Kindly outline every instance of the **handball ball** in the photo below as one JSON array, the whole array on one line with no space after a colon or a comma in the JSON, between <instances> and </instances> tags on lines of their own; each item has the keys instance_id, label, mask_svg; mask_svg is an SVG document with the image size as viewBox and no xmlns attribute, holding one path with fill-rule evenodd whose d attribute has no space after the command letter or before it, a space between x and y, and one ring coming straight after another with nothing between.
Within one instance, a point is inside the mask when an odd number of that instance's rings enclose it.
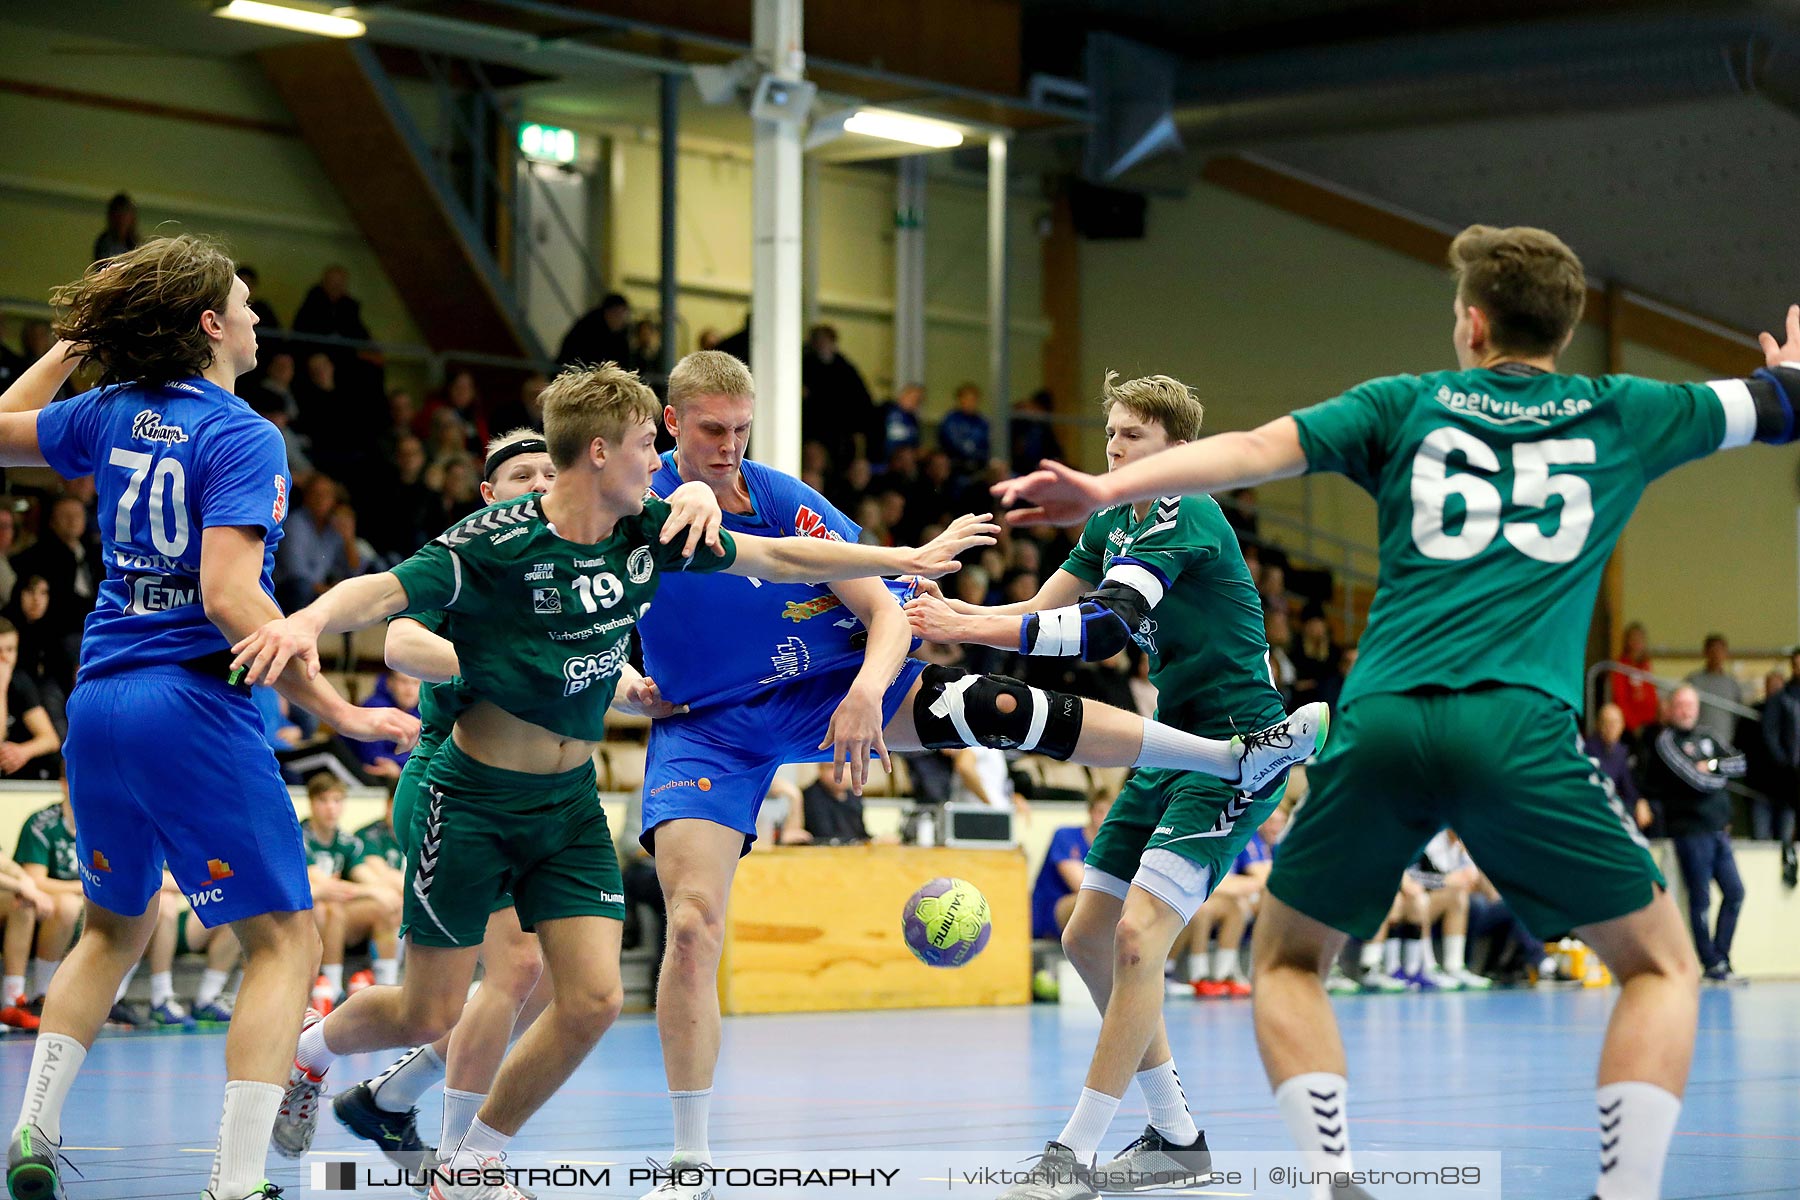
<instances>
[{"instance_id":1,"label":"handball ball","mask_svg":"<svg viewBox=\"0 0 1800 1200\"><path fill-rule=\"evenodd\" d=\"M988 901L973 884L961 879L937 878L922 886L907 901L903 914L903 933L909 949L921 962L934 967L960 967L982 951L992 934Z\"/></svg>"}]
</instances>

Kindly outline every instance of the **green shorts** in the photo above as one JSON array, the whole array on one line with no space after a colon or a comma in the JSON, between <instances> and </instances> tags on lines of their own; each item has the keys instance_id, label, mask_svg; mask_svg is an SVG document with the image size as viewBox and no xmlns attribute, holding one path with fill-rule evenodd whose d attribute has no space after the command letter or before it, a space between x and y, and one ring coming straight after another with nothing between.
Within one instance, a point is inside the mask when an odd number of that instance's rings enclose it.
<instances>
[{"instance_id":1,"label":"green shorts","mask_svg":"<svg viewBox=\"0 0 1800 1200\"><path fill-rule=\"evenodd\" d=\"M394 799L393 826L400 841L405 862L410 862L417 856L424 834L429 807L426 797L426 774L436 753L447 738L439 737L421 741L410 756L395 786ZM513 907L513 900L509 890L496 898L492 911L499 912Z\"/></svg>"},{"instance_id":2,"label":"green shorts","mask_svg":"<svg viewBox=\"0 0 1800 1200\"><path fill-rule=\"evenodd\" d=\"M1185 770L1155 768L1134 770L1113 804L1086 857L1086 866L1129 883L1146 852L1159 849L1170 851L1208 870L1208 894L1230 870L1239 853L1286 792L1286 773L1255 797L1243 795L1233 786L1213 776Z\"/></svg>"},{"instance_id":3,"label":"green shorts","mask_svg":"<svg viewBox=\"0 0 1800 1200\"><path fill-rule=\"evenodd\" d=\"M509 889L523 929L531 932L539 922L583 915L624 920L622 884L614 846L600 802L592 762L557 775L532 775L477 763L448 739L434 756L425 776L428 803L418 818L417 854L408 853L403 932L419 945L470 948L482 943L488 918Z\"/></svg>"},{"instance_id":4,"label":"green shorts","mask_svg":"<svg viewBox=\"0 0 1800 1200\"><path fill-rule=\"evenodd\" d=\"M1547 939L1642 909L1665 884L1649 848L1604 776L1582 750L1574 712L1559 701L1528 687L1492 686L1460 692L1430 691L1362 696L1338 712L1330 743L1310 772L1311 793L1276 853L1268 889L1284 903L1329 926L1363 939L1374 936L1390 909L1404 870L1441 828L1455 829L1475 863L1533 932Z\"/></svg>"}]
</instances>

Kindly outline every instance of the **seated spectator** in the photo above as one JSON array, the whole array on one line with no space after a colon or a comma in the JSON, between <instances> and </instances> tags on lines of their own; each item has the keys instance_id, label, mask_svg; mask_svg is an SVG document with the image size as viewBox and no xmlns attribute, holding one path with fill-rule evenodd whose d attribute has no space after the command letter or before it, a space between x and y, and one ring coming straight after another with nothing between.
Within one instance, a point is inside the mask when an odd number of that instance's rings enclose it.
<instances>
[{"instance_id":1,"label":"seated spectator","mask_svg":"<svg viewBox=\"0 0 1800 1200\"><path fill-rule=\"evenodd\" d=\"M966 476L976 474L985 468L991 456L991 437L987 418L981 413L982 395L980 388L970 381L959 386L955 394L955 407L940 423L938 433L940 446L950 455L958 475Z\"/></svg>"},{"instance_id":2,"label":"seated spectator","mask_svg":"<svg viewBox=\"0 0 1800 1200\"><path fill-rule=\"evenodd\" d=\"M1478 875L1470 895L1468 935L1472 942L1485 936L1489 939L1488 952L1479 972L1501 986L1528 986L1554 974L1554 964L1546 961L1546 947L1511 909L1485 875Z\"/></svg>"},{"instance_id":3,"label":"seated spectator","mask_svg":"<svg viewBox=\"0 0 1800 1200\"><path fill-rule=\"evenodd\" d=\"M301 823L308 858L317 925L323 946L320 975L312 990L311 1007L325 1014L345 997L343 969L346 948L372 938L379 958L397 962L401 909L399 896L367 881L371 873L366 871L363 880L352 880L352 868L362 862L362 852L358 841L339 827L347 790L337 777L323 772L309 778L306 785L311 808L309 817Z\"/></svg>"},{"instance_id":4,"label":"seated spectator","mask_svg":"<svg viewBox=\"0 0 1800 1200\"><path fill-rule=\"evenodd\" d=\"M1486 990L1492 982L1467 968L1467 940L1471 900L1480 874L1454 830L1442 830L1432 838L1414 864L1407 869L1406 878L1425 892L1425 904L1415 907L1413 916L1421 931L1422 971L1415 977L1421 990L1430 990L1431 984L1439 988ZM1432 931L1441 921L1444 951L1440 965L1433 950Z\"/></svg>"},{"instance_id":5,"label":"seated spectator","mask_svg":"<svg viewBox=\"0 0 1800 1200\"><path fill-rule=\"evenodd\" d=\"M0 772L8 778L46 780L61 777L60 740L44 704L37 684L28 670L19 670L19 633L10 621L0 617L0 703L4 708L5 741L0 742Z\"/></svg>"},{"instance_id":6,"label":"seated spectator","mask_svg":"<svg viewBox=\"0 0 1800 1200\"><path fill-rule=\"evenodd\" d=\"M1010 432L1011 468L1014 475L1022 475L1037 469L1042 460L1065 461L1065 453L1053 427L1053 395L1048 389L1038 389L1020 406L1012 419Z\"/></svg>"},{"instance_id":7,"label":"seated spectator","mask_svg":"<svg viewBox=\"0 0 1800 1200\"><path fill-rule=\"evenodd\" d=\"M1657 722L1661 706L1655 685L1648 680L1637 680L1623 674L1615 673L1611 677L1611 698L1624 714L1627 735L1636 735ZM1641 672L1650 673L1653 665L1649 654L1646 630L1642 623L1634 621L1627 625L1618 661Z\"/></svg>"},{"instance_id":8,"label":"seated spectator","mask_svg":"<svg viewBox=\"0 0 1800 1200\"><path fill-rule=\"evenodd\" d=\"M362 707L377 708L394 707L418 717L420 680L390 667L367 697L360 702ZM394 742L369 742L348 739L362 764L363 773L390 787L397 781L410 755L408 751L398 750Z\"/></svg>"},{"instance_id":9,"label":"seated spectator","mask_svg":"<svg viewBox=\"0 0 1800 1200\"><path fill-rule=\"evenodd\" d=\"M1584 753L1596 763L1617 794L1626 811L1632 813L1639 828L1648 832L1655 824L1656 818L1650 802L1639 794L1630 749L1624 741L1625 721L1623 713L1617 705L1609 703L1601 707L1596 732L1588 736L1584 743Z\"/></svg>"},{"instance_id":10,"label":"seated spectator","mask_svg":"<svg viewBox=\"0 0 1800 1200\"><path fill-rule=\"evenodd\" d=\"M1029 820L1030 810L1024 798L1016 790L1005 751L986 747L964 747L943 751L951 760L953 771L950 800L955 803L978 804L1013 813L1016 821Z\"/></svg>"},{"instance_id":11,"label":"seated spectator","mask_svg":"<svg viewBox=\"0 0 1800 1200\"><path fill-rule=\"evenodd\" d=\"M442 528L433 524L436 510L441 507L439 497L425 482L426 464L425 450L418 438L408 434L398 441L392 455L392 474L387 477L386 488L363 524L378 553L391 562L396 562L412 554Z\"/></svg>"},{"instance_id":12,"label":"seated spectator","mask_svg":"<svg viewBox=\"0 0 1800 1200\"><path fill-rule=\"evenodd\" d=\"M9 887L20 900L7 917L4 946L6 1008L0 1012L0 1022L21 1029L37 1029L48 984L72 943L84 906L73 815L65 789L61 800L33 813L22 826L13 857L25 878Z\"/></svg>"},{"instance_id":13,"label":"seated spectator","mask_svg":"<svg viewBox=\"0 0 1800 1200\"><path fill-rule=\"evenodd\" d=\"M1293 647L1290 656L1295 670L1294 703L1324 702L1335 705L1341 692L1343 681L1339 664L1339 653L1332 640L1329 626L1323 614L1315 610L1303 617L1300 637Z\"/></svg>"},{"instance_id":14,"label":"seated spectator","mask_svg":"<svg viewBox=\"0 0 1800 1200\"><path fill-rule=\"evenodd\" d=\"M1683 683L1670 694L1667 723L1649 730L1644 791L1661 801L1667 834L1673 841L1687 893L1691 933L1707 980L1727 983L1732 977L1730 954L1736 925L1745 895L1730 840L1731 801L1726 788L1729 780L1744 775L1744 756L1699 728L1700 703L1694 687ZM1721 890L1721 905L1715 928L1707 928L1713 883Z\"/></svg>"},{"instance_id":15,"label":"seated spectator","mask_svg":"<svg viewBox=\"0 0 1800 1200\"><path fill-rule=\"evenodd\" d=\"M777 845L806 844L812 840L804 825L804 805L801 791L792 777L795 768L785 766L770 782L763 804L757 813L756 822L758 839L752 846L765 849Z\"/></svg>"},{"instance_id":16,"label":"seated spectator","mask_svg":"<svg viewBox=\"0 0 1800 1200\"><path fill-rule=\"evenodd\" d=\"M800 478L808 486L823 494L828 485L827 476L831 463L831 459L824 445L819 442L809 439L803 442Z\"/></svg>"},{"instance_id":17,"label":"seated spectator","mask_svg":"<svg viewBox=\"0 0 1800 1200\"><path fill-rule=\"evenodd\" d=\"M1085 859L1111 808L1113 796L1097 789L1088 799L1086 824L1061 827L1052 836L1043 862L1035 879L1032 895L1032 938L1037 939L1059 939L1072 914L1085 872Z\"/></svg>"},{"instance_id":18,"label":"seated spectator","mask_svg":"<svg viewBox=\"0 0 1800 1200\"><path fill-rule=\"evenodd\" d=\"M903 449L916 451L922 440L919 412L926 398L924 386L915 383L904 386L895 397L877 409L875 425L870 437L867 457L874 466L890 466L896 453Z\"/></svg>"},{"instance_id":19,"label":"seated spectator","mask_svg":"<svg viewBox=\"0 0 1800 1200\"><path fill-rule=\"evenodd\" d=\"M325 268L319 281L309 289L295 315L292 329L297 333L315 334L357 341L373 340L360 314L360 302L348 293L350 277L347 268L334 264Z\"/></svg>"},{"instance_id":20,"label":"seated spectator","mask_svg":"<svg viewBox=\"0 0 1800 1200\"><path fill-rule=\"evenodd\" d=\"M195 1022L203 1024L229 1023L233 1014L231 999L226 993L233 972L241 956L241 947L230 925L222 925L209 928L193 914L191 908L183 908L178 914L176 932L176 954L188 953L205 954L205 966L196 988L191 1015Z\"/></svg>"},{"instance_id":21,"label":"seated spectator","mask_svg":"<svg viewBox=\"0 0 1800 1200\"><path fill-rule=\"evenodd\" d=\"M443 391L428 400L414 423L414 433L421 435L430 434L435 445L448 446L448 436L439 427L443 420L440 414L448 413L453 420L461 440L461 451L470 454L479 454L490 438L486 409L479 395L473 374L465 368L454 372L447 381Z\"/></svg>"},{"instance_id":22,"label":"seated spectator","mask_svg":"<svg viewBox=\"0 0 1800 1200\"><path fill-rule=\"evenodd\" d=\"M0 609L10 604L17 584L17 574L10 560L16 544L18 518L8 499L8 503L0 506Z\"/></svg>"},{"instance_id":23,"label":"seated spectator","mask_svg":"<svg viewBox=\"0 0 1800 1200\"><path fill-rule=\"evenodd\" d=\"M523 427L542 433L543 425L543 413L542 394L550 381L540 372L532 371L520 383L516 399L509 402L502 402L490 409L488 423L491 429L512 430ZM659 433L663 432L659 421Z\"/></svg>"},{"instance_id":24,"label":"seated spectator","mask_svg":"<svg viewBox=\"0 0 1800 1200\"><path fill-rule=\"evenodd\" d=\"M306 479L315 473L316 469L306 450L308 440L293 430L287 408L276 394L264 388L253 388L247 400L249 407L280 430L283 439L289 474L297 481Z\"/></svg>"},{"instance_id":25,"label":"seated spectator","mask_svg":"<svg viewBox=\"0 0 1800 1200\"><path fill-rule=\"evenodd\" d=\"M277 599L284 611L292 612L310 603L338 581L363 573L364 567L356 541L354 511L340 501L337 484L324 474L315 474L301 492L302 502L285 523L285 534L278 546L274 574Z\"/></svg>"},{"instance_id":26,"label":"seated spectator","mask_svg":"<svg viewBox=\"0 0 1800 1200\"><path fill-rule=\"evenodd\" d=\"M630 341L631 349L628 366L647 380L661 371L661 330L658 323L648 318L641 318L632 325Z\"/></svg>"},{"instance_id":27,"label":"seated spectator","mask_svg":"<svg viewBox=\"0 0 1800 1200\"><path fill-rule=\"evenodd\" d=\"M883 514L884 505L878 496L865 496L856 503L854 517L861 531L858 540L863 545L892 546L896 544L893 534L884 523Z\"/></svg>"},{"instance_id":28,"label":"seated spectator","mask_svg":"<svg viewBox=\"0 0 1800 1200\"><path fill-rule=\"evenodd\" d=\"M429 536L433 536L483 507L480 492L480 480L474 460L464 457L450 461L443 468L433 506L428 510L426 529Z\"/></svg>"},{"instance_id":29,"label":"seated spectator","mask_svg":"<svg viewBox=\"0 0 1800 1200\"><path fill-rule=\"evenodd\" d=\"M12 565L19 575L41 575L50 587L50 618L59 634L78 634L96 599L97 580L104 577L104 567L100 564L98 543L88 537L88 513L84 501L76 495L64 494L51 501L47 523L34 544L14 557Z\"/></svg>"},{"instance_id":30,"label":"seated spectator","mask_svg":"<svg viewBox=\"0 0 1800 1200\"><path fill-rule=\"evenodd\" d=\"M259 346L266 347L275 340L273 336L283 328L276 311L266 299L257 296L261 276L254 266L240 263L236 270L237 277L244 281L248 290L248 307L258 316L258 336Z\"/></svg>"},{"instance_id":31,"label":"seated spectator","mask_svg":"<svg viewBox=\"0 0 1800 1200\"><path fill-rule=\"evenodd\" d=\"M1272 864L1273 848L1286 828L1287 813L1280 808L1273 809L1234 861L1231 872L1220 880L1181 936L1184 953L1175 961L1187 963L1170 985L1171 993L1181 994L1190 989L1201 998L1240 998L1250 996L1252 988L1244 976L1241 951L1247 927L1257 911ZM1203 955L1206 965L1202 971L1196 964Z\"/></svg>"},{"instance_id":32,"label":"seated spectator","mask_svg":"<svg viewBox=\"0 0 1800 1200\"><path fill-rule=\"evenodd\" d=\"M863 799L849 789L849 772L847 767L840 781L833 764L821 764L818 778L803 791L804 829L811 843L836 845L867 842L872 840L864 821Z\"/></svg>"},{"instance_id":33,"label":"seated spectator","mask_svg":"<svg viewBox=\"0 0 1800 1200\"><path fill-rule=\"evenodd\" d=\"M607 294L598 306L578 318L565 335L557 354L558 365L564 367L574 364L598 365L609 361L629 368L632 359L629 329L630 305L623 295L615 292Z\"/></svg>"},{"instance_id":34,"label":"seated spectator","mask_svg":"<svg viewBox=\"0 0 1800 1200\"><path fill-rule=\"evenodd\" d=\"M240 378L241 393L252 409L260 413L267 413L271 404L277 404L287 413L290 425L301 419L300 405L294 391L295 361L293 354L283 349L263 353L263 363L257 374Z\"/></svg>"},{"instance_id":35,"label":"seated spectator","mask_svg":"<svg viewBox=\"0 0 1800 1200\"><path fill-rule=\"evenodd\" d=\"M1294 706L1297 670L1287 648L1291 643L1291 625L1285 605L1268 608L1265 613L1265 630L1270 652L1270 663L1274 684L1285 706L1291 710Z\"/></svg>"},{"instance_id":36,"label":"seated spectator","mask_svg":"<svg viewBox=\"0 0 1800 1200\"><path fill-rule=\"evenodd\" d=\"M397 911L403 907L404 883L404 852L400 838L393 825L394 795L390 785L383 816L359 829L353 836L358 848L358 856L350 868L350 879L384 896ZM362 971L351 977L347 989L351 994L368 985L392 986L399 982L399 960L397 946L394 953L383 953L375 959L366 977ZM417 681L413 680L415 704L412 711L416 712Z\"/></svg>"},{"instance_id":37,"label":"seated spectator","mask_svg":"<svg viewBox=\"0 0 1800 1200\"><path fill-rule=\"evenodd\" d=\"M868 493L873 479L873 470L867 459L859 457L852 460L836 478L828 477L827 498L843 512L851 512Z\"/></svg>"},{"instance_id":38,"label":"seated spectator","mask_svg":"<svg viewBox=\"0 0 1800 1200\"><path fill-rule=\"evenodd\" d=\"M388 421L380 440L381 449L391 459L399 444L410 438L417 438L416 427L420 414L420 407L410 392L404 389L393 389L387 395Z\"/></svg>"},{"instance_id":39,"label":"seated spectator","mask_svg":"<svg viewBox=\"0 0 1800 1200\"><path fill-rule=\"evenodd\" d=\"M138 246L137 209L128 193L121 192L114 195L108 203L106 214L106 225L94 242L90 262L96 262L130 252Z\"/></svg>"}]
</instances>

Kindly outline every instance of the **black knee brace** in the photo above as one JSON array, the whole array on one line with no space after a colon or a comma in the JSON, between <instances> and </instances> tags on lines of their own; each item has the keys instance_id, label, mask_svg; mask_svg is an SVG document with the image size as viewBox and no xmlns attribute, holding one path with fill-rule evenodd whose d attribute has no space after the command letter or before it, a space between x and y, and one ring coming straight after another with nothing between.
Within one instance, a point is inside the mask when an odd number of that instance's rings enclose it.
<instances>
[{"instance_id":1,"label":"black knee brace","mask_svg":"<svg viewBox=\"0 0 1800 1200\"><path fill-rule=\"evenodd\" d=\"M1067 760L1075 750L1083 721L1083 701L1078 697L1031 687L1016 678L1000 675L973 675L958 669L928 665L915 700L913 717L922 744L933 749L973 746L1033 751L1058 760ZM999 702L1002 695L1013 700L1012 711L1002 711Z\"/></svg>"}]
</instances>

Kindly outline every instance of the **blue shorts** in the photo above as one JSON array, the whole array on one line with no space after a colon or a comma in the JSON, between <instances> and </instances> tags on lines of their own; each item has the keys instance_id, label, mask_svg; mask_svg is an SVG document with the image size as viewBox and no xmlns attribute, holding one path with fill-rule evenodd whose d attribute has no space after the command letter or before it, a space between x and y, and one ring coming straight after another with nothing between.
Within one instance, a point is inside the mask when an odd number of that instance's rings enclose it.
<instances>
[{"instance_id":1,"label":"blue shorts","mask_svg":"<svg viewBox=\"0 0 1800 1200\"><path fill-rule=\"evenodd\" d=\"M854 664L780 686L742 701L652 723L644 784L643 830L639 840L647 852L654 853L654 832L658 825L674 819L703 819L743 832L745 854L756 838L756 817L778 768L787 763L832 762L832 748L819 749L835 712L861 668ZM883 725L891 721L927 664L908 657L881 702Z\"/></svg>"},{"instance_id":2,"label":"blue shorts","mask_svg":"<svg viewBox=\"0 0 1800 1200\"><path fill-rule=\"evenodd\" d=\"M158 666L80 681L68 702L68 734L64 748L84 892L95 905L128 917L142 914L161 885L165 862L203 924L209 928L265 913L308 910L313 907L305 851L294 805L263 733L260 715L248 693L178 666Z\"/></svg>"}]
</instances>

